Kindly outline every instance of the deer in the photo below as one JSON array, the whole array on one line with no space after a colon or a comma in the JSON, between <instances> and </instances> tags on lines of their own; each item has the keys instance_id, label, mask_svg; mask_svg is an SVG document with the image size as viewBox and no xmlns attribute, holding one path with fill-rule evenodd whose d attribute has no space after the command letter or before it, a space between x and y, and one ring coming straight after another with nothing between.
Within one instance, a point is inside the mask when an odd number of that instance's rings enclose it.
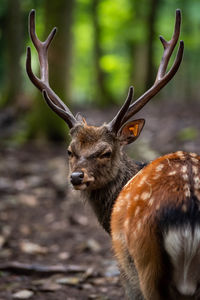
<instances>
[{"instance_id":1,"label":"deer","mask_svg":"<svg viewBox=\"0 0 200 300\"><path fill-rule=\"evenodd\" d=\"M69 179L73 188L80 191L82 197L89 202L100 224L111 237L114 254L118 262L122 282L128 300L165 300L200 299L200 166L200 156L196 154L182 151L166 154L148 163L138 162L130 158L124 150L124 146L133 143L140 135L145 123L145 119L131 119L138 112L174 77L180 66L183 57L184 43L180 41L175 59L171 67L167 71L169 62L180 35L181 17L181 10L176 10L174 31L171 40L167 41L161 35L160 40L163 46L163 53L154 84L141 96L133 102L134 90L132 86L129 88L128 95L124 103L112 120L100 126L90 125L80 114L74 115L49 85L48 58L48 49L56 32L55 27L44 42L38 39L35 29L35 10L31 11L29 17L29 29L30 37L37 51L40 65L40 78L33 73L31 65L31 48L27 47L26 71L31 81L42 93L44 99L49 107L61 118L67 123L71 140L68 148L69 172Z\"/></svg>"}]
</instances>

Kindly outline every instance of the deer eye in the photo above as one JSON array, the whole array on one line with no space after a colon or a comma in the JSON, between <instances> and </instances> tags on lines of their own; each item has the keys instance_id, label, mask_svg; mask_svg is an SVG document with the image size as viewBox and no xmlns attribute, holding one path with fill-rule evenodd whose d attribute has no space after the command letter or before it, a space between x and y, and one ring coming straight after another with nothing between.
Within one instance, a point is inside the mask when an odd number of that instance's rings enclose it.
<instances>
[{"instance_id":1,"label":"deer eye","mask_svg":"<svg viewBox=\"0 0 200 300\"><path fill-rule=\"evenodd\" d=\"M106 158L110 158L112 153L111 151L108 151L100 155L100 158L103 158L101 159Z\"/></svg>"}]
</instances>

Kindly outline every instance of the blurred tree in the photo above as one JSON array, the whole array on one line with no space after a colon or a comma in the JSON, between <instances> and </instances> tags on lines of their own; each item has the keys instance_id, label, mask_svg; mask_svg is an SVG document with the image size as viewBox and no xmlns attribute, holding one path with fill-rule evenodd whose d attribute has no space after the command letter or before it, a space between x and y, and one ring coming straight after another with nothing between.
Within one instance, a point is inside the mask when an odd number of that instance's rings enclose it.
<instances>
[{"instance_id":1,"label":"blurred tree","mask_svg":"<svg viewBox=\"0 0 200 300\"><path fill-rule=\"evenodd\" d=\"M159 10L159 6L160 0L150 0L149 2L149 6L147 20L146 24L147 26L147 57L146 74L145 89L147 90L153 83L155 79L155 70L153 45L154 43L156 32L156 23Z\"/></svg>"},{"instance_id":2,"label":"blurred tree","mask_svg":"<svg viewBox=\"0 0 200 300\"><path fill-rule=\"evenodd\" d=\"M128 50L129 68L129 80L130 84L135 86L135 92L136 98L140 94L142 90L144 90L146 70L147 61L146 60L146 53L145 34L145 26L146 4L146 0L141 0L140 2L136 1L130 1L131 18L129 25L130 31L128 37L126 41Z\"/></svg>"},{"instance_id":3,"label":"blurred tree","mask_svg":"<svg viewBox=\"0 0 200 300\"><path fill-rule=\"evenodd\" d=\"M0 104L3 106L15 103L17 103L17 100L21 97L22 93L22 78L20 60L22 55L24 40L22 33L22 16L21 11L20 0L7 0L7 13L5 19L5 27L3 31L3 36L4 34L3 40L6 42L5 46L5 54L6 60L5 58L6 65L4 69L5 71L5 75L6 81L5 79L4 95L3 102Z\"/></svg>"},{"instance_id":4,"label":"blurred tree","mask_svg":"<svg viewBox=\"0 0 200 300\"><path fill-rule=\"evenodd\" d=\"M96 94L95 96L96 102L102 106L110 105L110 104L114 103L114 101L112 95L109 90L107 86L106 79L106 74L104 70L102 69L100 61L103 56L103 52L101 44L101 35L102 35L100 22L99 21L98 7L99 7L100 0L92 0L92 12L91 14L93 23L94 35L94 62L96 70Z\"/></svg>"},{"instance_id":5,"label":"blurred tree","mask_svg":"<svg viewBox=\"0 0 200 300\"><path fill-rule=\"evenodd\" d=\"M72 41L71 30L73 19L73 11L75 0L67 0L51 1L45 0L44 6L45 28L45 38L46 38L54 25L59 29L49 50L50 84L53 90L58 94L61 99L69 104L70 100L70 90L71 54L71 49ZM49 109L39 95L36 100L36 106L30 121L29 136L41 135L53 140L63 140L66 136L66 130L67 126Z\"/></svg>"},{"instance_id":6,"label":"blurred tree","mask_svg":"<svg viewBox=\"0 0 200 300\"><path fill-rule=\"evenodd\" d=\"M150 86L155 78L155 72L162 56L163 49L157 37L157 33L162 35L168 40L171 36L174 23L174 13L176 8L181 8L183 18L181 36L185 43L184 57L180 70L171 83L162 91L161 96L177 99L197 99L199 92L199 57L200 41L199 36L200 20L199 15L200 1L174 0L69 0L50 1L46 0L1 0L0 11L0 85L1 89L0 100L0 105L15 105L19 101L25 103L24 110L29 106L29 112L24 115L29 123L27 127L20 115L20 128L24 128L24 133L28 129L28 137L40 136L60 140L65 136L66 126L46 105L41 96L27 79L24 68L22 77L20 62L25 60L24 42L27 38L27 13L32 8L36 8L37 14L37 35L42 39L49 33L53 26L58 26L58 32L49 50L50 82L52 87L61 99L69 103L72 98L77 105L92 104L100 104L104 106L114 102L120 102L130 84L134 84L136 96ZM33 69L37 71L38 63L34 49L32 59ZM24 95L24 89L26 93L26 99ZM20 100L24 97L24 102Z\"/></svg>"}]
</instances>

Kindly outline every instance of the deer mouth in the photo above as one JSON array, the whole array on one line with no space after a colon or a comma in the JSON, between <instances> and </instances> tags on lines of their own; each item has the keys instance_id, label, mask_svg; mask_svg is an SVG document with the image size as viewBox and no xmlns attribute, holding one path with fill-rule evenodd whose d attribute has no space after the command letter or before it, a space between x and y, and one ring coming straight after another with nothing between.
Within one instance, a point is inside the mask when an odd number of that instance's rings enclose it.
<instances>
[{"instance_id":1,"label":"deer mouth","mask_svg":"<svg viewBox=\"0 0 200 300\"><path fill-rule=\"evenodd\" d=\"M76 190L85 190L89 188L90 184L90 182L84 182L78 185L73 185L73 188Z\"/></svg>"}]
</instances>

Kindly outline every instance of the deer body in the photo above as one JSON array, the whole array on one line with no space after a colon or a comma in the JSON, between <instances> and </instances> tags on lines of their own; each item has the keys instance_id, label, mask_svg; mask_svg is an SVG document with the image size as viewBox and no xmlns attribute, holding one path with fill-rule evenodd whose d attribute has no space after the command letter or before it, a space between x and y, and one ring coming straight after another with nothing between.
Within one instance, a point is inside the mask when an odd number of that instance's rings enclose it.
<instances>
[{"instance_id":1,"label":"deer body","mask_svg":"<svg viewBox=\"0 0 200 300\"><path fill-rule=\"evenodd\" d=\"M113 248L121 269L130 285L128 296L132 299L141 299L139 298L134 298L135 290L141 289L143 297L148 300L175 299L197 299L200 279L200 179L200 157L193 153L185 153L180 151L175 153L169 154L157 159L145 167L133 178L128 182L119 195L113 208L111 220L111 231ZM135 272L134 268L130 268L130 262L135 265L137 272Z\"/></svg>"},{"instance_id":2,"label":"deer body","mask_svg":"<svg viewBox=\"0 0 200 300\"><path fill-rule=\"evenodd\" d=\"M30 36L38 54L40 65L40 78L33 74L31 63L31 49L27 48L26 70L31 81L42 92L46 102L52 110L66 122L70 130L71 142L68 149L70 172L70 179L74 189L80 190L83 196L88 200L95 212L100 223L108 233L111 233L114 252L118 260L123 282L128 299L133 300L184 300L200 299L199 287L200 281L200 215L199 211L200 199L200 157L193 153L176 152L159 158L147 165L132 161L123 151L124 146L133 142L139 137L145 123L144 119L128 120L134 115L171 80L180 66L183 54L184 44L180 41L176 57L171 68L167 71L168 62L179 39L181 19L180 9L176 11L176 18L174 32L170 41L160 38L164 51L153 86L134 102L132 104L133 92L133 87L130 87L127 99L111 122L98 127L88 125L84 118L79 115L75 116L50 87L48 77L48 48L56 32L55 28L43 43L39 40L35 31L35 10L30 13L29 26Z\"/></svg>"}]
</instances>

